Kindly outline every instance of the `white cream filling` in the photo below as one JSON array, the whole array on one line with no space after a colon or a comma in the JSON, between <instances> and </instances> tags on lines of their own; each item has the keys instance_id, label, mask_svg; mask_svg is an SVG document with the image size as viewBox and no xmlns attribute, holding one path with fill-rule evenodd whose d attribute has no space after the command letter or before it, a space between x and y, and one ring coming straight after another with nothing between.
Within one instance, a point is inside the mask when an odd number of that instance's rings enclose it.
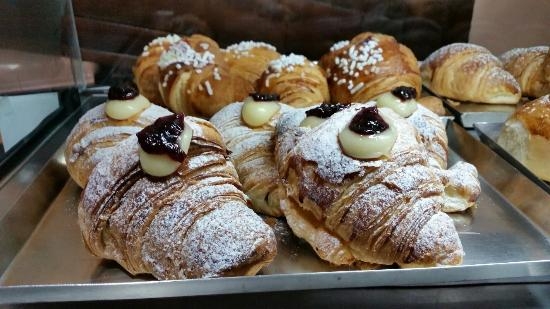
<instances>
[{"instance_id":1,"label":"white cream filling","mask_svg":"<svg viewBox=\"0 0 550 309\"><path fill-rule=\"evenodd\" d=\"M138 96L132 99L128 100L110 100L106 102L105 107L105 112L107 116L113 119L120 120L124 120L129 119L136 115L140 113L151 105L150 101L142 95L138 95Z\"/></svg>"},{"instance_id":2,"label":"white cream filling","mask_svg":"<svg viewBox=\"0 0 550 309\"><path fill-rule=\"evenodd\" d=\"M145 152L140 146L139 151L140 165L144 172L152 176L158 177L162 177L170 175L178 169L182 162L174 160L167 154L152 154ZM181 150L186 153L188 152L193 134L192 128L185 123L183 132L178 138L178 144Z\"/></svg>"},{"instance_id":3,"label":"white cream filling","mask_svg":"<svg viewBox=\"0 0 550 309\"><path fill-rule=\"evenodd\" d=\"M281 108L279 103L274 101L262 102L256 102L251 98L247 98L244 103L242 107L241 114L242 120L250 127L258 127L270 121L270 120Z\"/></svg>"},{"instance_id":4,"label":"white cream filling","mask_svg":"<svg viewBox=\"0 0 550 309\"><path fill-rule=\"evenodd\" d=\"M316 116L308 116L301 122L299 126L302 127L313 128L319 125L325 121L326 119L321 118Z\"/></svg>"},{"instance_id":5,"label":"white cream filling","mask_svg":"<svg viewBox=\"0 0 550 309\"><path fill-rule=\"evenodd\" d=\"M389 155L397 138L397 133L391 122L389 122L387 117L381 117L389 124L389 128L380 133L371 135L361 135L349 129L349 124L340 132L338 136L341 147L344 153L349 156L358 159L373 159Z\"/></svg>"},{"instance_id":6,"label":"white cream filling","mask_svg":"<svg viewBox=\"0 0 550 309\"><path fill-rule=\"evenodd\" d=\"M379 107L386 107L390 108L395 112L401 116L406 118L416 111L417 107L417 103L415 99L408 100L403 102L397 97L390 92L386 92L375 99Z\"/></svg>"}]
</instances>

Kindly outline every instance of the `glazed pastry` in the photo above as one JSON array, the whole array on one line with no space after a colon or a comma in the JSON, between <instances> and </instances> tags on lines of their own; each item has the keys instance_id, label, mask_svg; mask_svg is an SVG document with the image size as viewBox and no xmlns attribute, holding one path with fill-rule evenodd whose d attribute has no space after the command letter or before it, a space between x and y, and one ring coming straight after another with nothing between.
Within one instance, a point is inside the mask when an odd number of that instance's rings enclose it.
<instances>
[{"instance_id":1,"label":"glazed pastry","mask_svg":"<svg viewBox=\"0 0 550 309\"><path fill-rule=\"evenodd\" d=\"M547 46L538 46L527 48L519 48L513 49L501 55L500 58L504 64L504 68L514 76L521 86L522 94L525 96L537 98L546 94L550 94L550 48ZM548 67L545 73L545 60Z\"/></svg>"},{"instance_id":2,"label":"glazed pastry","mask_svg":"<svg viewBox=\"0 0 550 309\"><path fill-rule=\"evenodd\" d=\"M485 48L474 44L464 43L455 43L443 47L434 52L423 61L421 67L421 72L424 85L437 95L460 101L467 101L479 103L506 104L514 104L518 102L521 96L521 91L519 85L513 76L503 68L501 61Z\"/></svg>"},{"instance_id":3,"label":"glazed pastry","mask_svg":"<svg viewBox=\"0 0 550 309\"><path fill-rule=\"evenodd\" d=\"M68 171L73 180L82 188L84 188L93 169L98 162L111 155L114 146L130 136L136 133L159 117L172 114L167 109L151 104L144 96L140 95L134 83L125 83L110 88L107 102L95 107L82 116L67 138L64 155Z\"/></svg>"},{"instance_id":4,"label":"glazed pastry","mask_svg":"<svg viewBox=\"0 0 550 309\"><path fill-rule=\"evenodd\" d=\"M230 158L235 166L244 191L252 201L252 207L256 212L273 216L282 216L279 206L279 202L283 194L279 191L278 180L278 174L274 160L274 134L275 126L281 114L292 109L289 105L279 103L277 95L253 94L243 102L234 103L225 107L213 116L210 120L220 131L230 153Z\"/></svg>"},{"instance_id":5,"label":"glazed pastry","mask_svg":"<svg viewBox=\"0 0 550 309\"><path fill-rule=\"evenodd\" d=\"M547 162L550 151L550 95L546 95L523 105L518 108L505 122L498 138L497 143L536 175L543 180L550 181L550 167Z\"/></svg>"},{"instance_id":6,"label":"glazed pastry","mask_svg":"<svg viewBox=\"0 0 550 309\"><path fill-rule=\"evenodd\" d=\"M158 62L160 71L159 90L167 107L174 112L203 117L210 117L225 105L245 98L248 94L248 88L245 81L230 73L229 63L225 59L224 53L216 46L204 42L195 46L187 41L179 41L162 54Z\"/></svg>"},{"instance_id":7,"label":"glazed pastry","mask_svg":"<svg viewBox=\"0 0 550 309\"><path fill-rule=\"evenodd\" d=\"M280 54L277 52L275 47L267 43L250 41L244 41L237 44L230 45L225 49L226 53L225 54L228 60L230 72L235 75L244 80L247 87L246 89L247 93L255 93L256 82L268 67L270 62L280 57ZM244 98L239 98L237 99L241 100Z\"/></svg>"},{"instance_id":8,"label":"glazed pastry","mask_svg":"<svg viewBox=\"0 0 550 309\"><path fill-rule=\"evenodd\" d=\"M277 127L276 160L287 196L281 202L281 207L289 225L297 236L307 240L320 258L334 264L343 265L362 263L390 265L395 263L402 267L418 267L461 264L464 253L459 238L452 221L442 210L445 199L445 185L440 175L444 170L429 165L426 150L418 140L416 131L411 124L388 108L377 108L372 104L354 104L335 113L323 122L312 128L300 126L306 116L301 113L287 113L282 116Z\"/></svg>"},{"instance_id":9,"label":"glazed pastry","mask_svg":"<svg viewBox=\"0 0 550 309\"><path fill-rule=\"evenodd\" d=\"M378 33L365 32L356 36L350 41L342 41L333 45L328 53L321 58L320 64L327 72L331 98L333 102L347 103L358 102L366 102L399 86L413 87L420 94L421 80L417 60L410 49L396 41L394 37Z\"/></svg>"},{"instance_id":10,"label":"glazed pastry","mask_svg":"<svg viewBox=\"0 0 550 309\"><path fill-rule=\"evenodd\" d=\"M79 222L85 244L93 254L103 258L115 260L131 274L150 274L159 279L174 279L248 275L254 275L274 258L276 251L276 242L273 232L268 225L247 206L248 199L240 189L235 169L227 158L228 153L217 130L206 120L180 115L173 115L160 118L153 124L119 144L110 156L96 166L84 191L78 208ZM175 161L176 169L170 168Z\"/></svg>"},{"instance_id":11,"label":"glazed pastry","mask_svg":"<svg viewBox=\"0 0 550 309\"><path fill-rule=\"evenodd\" d=\"M165 105L158 89L159 79L159 75L157 63L162 53L172 45L180 41L181 37L175 34L171 34L167 36L156 38L143 48L143 52L141 53L132 69L133 69L134 80L138 87L141 94L156 104L161 105Z\"/></svg>"},{"instance_id":12,"label":"glazed pastry","mask_svg":"<svg viewBox=\"0 0 550 309\"><path fill-rule=\"evenodd\" d=\"M324 102L330 102L329 93L325 73L317 64L300 55L291 54L289 55L284 55L277 59L270 62L268 69L265 71L257 82L257 88L259 93L275 93L279 95L282 102L286 103L294 107L305 107L310 106Z\"/></svg>"}]
</instances>

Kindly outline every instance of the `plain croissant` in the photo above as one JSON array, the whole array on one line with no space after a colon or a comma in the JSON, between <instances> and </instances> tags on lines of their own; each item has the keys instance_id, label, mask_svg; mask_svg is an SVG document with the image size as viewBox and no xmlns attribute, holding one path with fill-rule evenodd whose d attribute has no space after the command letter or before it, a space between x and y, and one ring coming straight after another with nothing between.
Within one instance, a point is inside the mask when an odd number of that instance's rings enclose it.
<instances>
[{"instance_id":1,"label":"plain croissant","mask_svg":"<svg viewBox=\"0 0 550 309\"><path fill-rule=\"evenodd\" d=\"M506 70L512 74L516 78L520 85L524 96L533 97L537 98L550 93L550 48L547 46L538 46L527 48L516 48L504 53L500 57Z\"/></svg>"},{"instance_id":2,"label":"plain croissant","mask_svg":"<svg viewBox=\"0 0 550 309\"><path fill-rule=\"evenodd\" d=\"M518 102L521 96L520 86L512 75L504 69L500 60L483 47L474 44L464 43L455 43L443 47L435 51L422 62L421 71L423 82L429 89L438 95L461 101L467 101L481 103L506 104L514 104Z\"/></svg>"},{"instance_id":3,"label":"plain croissant","mask_svg":"<svg viewBox=\"0 0 550 309\"><path fill-rule=\"evenodd\" d=\"M272 260L276 253L276 240L270 227L247 206L248 199L241 190L234 166L227 159L227 151L217 130L207 121L187 116L185 120L194 133L187 156L174 174L161 178L149 177L141 168L138 156L139 145L135 134L118 145L115 151L96 166L84 191L78 209L79 223L85 243L91 252L98 256L116 261L132 274L149 273L159 279L172 279L246 275L253 275Z\"/></svg>"}]
</instances>

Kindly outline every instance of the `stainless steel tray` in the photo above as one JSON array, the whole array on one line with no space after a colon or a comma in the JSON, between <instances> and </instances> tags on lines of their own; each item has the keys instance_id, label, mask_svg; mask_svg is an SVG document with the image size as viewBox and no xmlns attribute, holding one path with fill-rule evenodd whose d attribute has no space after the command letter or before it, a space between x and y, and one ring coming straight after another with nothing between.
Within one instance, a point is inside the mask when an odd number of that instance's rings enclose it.
<instances>
[{"instance_id":1,"label":"stainless steel tray","mask_svg":"<svg viewBox=\"0 0 550 309\"><path fill-rule=\"evenodd\" d=\"M442 100L444 105L446 108L464 128L473 128L475 123L480 122L503 122L508 118L510 114L514 112L518 105L506 104L489 104L466 102L460 102L439 96L433 92L428 88L424 86L424 90L432 95L437 96Z\"/></svg>"},{"instance_id":2,"label":"stainless steel tray","mask_svg":"<svg viewBox=\"0 0 550 309\"><path fill-rule=\"evenodd\" d=\"M498 137L500 133L503 123L486 123L482 122L474 124L474 126L479 135L481 141L488 145L492 149L500 155L511 164L516 168L523 173L535 183L543 188L547 192L550 194L550 184L546 182L538 177L530 170L527 167L517 160L508 152L500 146L497 142Z\"/></svg>"},{"instance_id":3,"label":"stainless steel tray","mask_svg":"<svg viewBox=\"0 0 550 309\"><path fill-rule=\"evenodd\" d=\"M550 282L550 196L521 174L514 175L516 189L530 194L519 201L513 192L499 189L498 177L489 171L501 170L504 174L510 171L509 165L484 145L473 138L456 123L448 123L448 133L451 147L450 162L455 162L463 157L478 166L483 191L476 209L453 215L466 255L463 265L454 267L408 269L390 269L367 271L332 267L316 258L309 246L292 236L283 220L275 223L279 253L274 262L255 277L244 277L188 280L158 281L148 276L132 277L115 263L93 257L83 246L76 221L76 208L80 190L66 173L54 173L55 180L64 183L51 199L42 201L43 191L48 191L48 182L40 181L42 174L64 167L61 146L42 169L35 169L38 173L37 180L29 183L14 199L13 205L0 214L0 248L7 248L0 252L0 304L35 302L134 299L149 299L169 297L262 292L369 287L400 287L453 286L486 283ZM37 211L29 217L24 216L34 200L39 205L44 204L44 212Z\"/></svg>"}]
</instances>

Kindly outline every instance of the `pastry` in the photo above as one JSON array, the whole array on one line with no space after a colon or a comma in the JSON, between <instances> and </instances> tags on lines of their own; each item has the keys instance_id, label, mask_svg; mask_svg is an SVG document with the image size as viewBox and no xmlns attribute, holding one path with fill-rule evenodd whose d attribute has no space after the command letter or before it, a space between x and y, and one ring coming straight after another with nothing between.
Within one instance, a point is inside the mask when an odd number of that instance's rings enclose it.
<instances>
[{"instance_id":1,"label":"pastry","mask_svg":"<svg viewBox=\"0 0 550 309\"><path fill-rule=\"evenodd\" d=\"M269 66L257 82L257 88L259 93L274 93L279 95L282 102L286 103L294 107L305 107L329 101L329 93L325 73L317 64L300 55L292 54L283 56L270 62Z\"/></svg>"},{"instance_id":2,"label":"pastry","mask_svg":"<svg viewBox=\"0 0 550 309\"><path fill-rule=\"evenodd\" d=\"M370 104L354 104L335 113L313 127L304 126L306 115L297 112L283 114L278 124L275 154L280 176L287 195L281 202L281 207L289 225L297 236L305 239L322 259L337 265L348 265L359 263L390 265L397 264L402 267L418 267L461 264L464 253L451 218L442 211L445 200L445 183L440 174L445 174L445 170L431 166L428 161L428 154L419 139L415 128L406 120L388 108Z\"/></svg>"},{"instance_id":3,"label":"pastry","mask_svg":"<svg viewBox=\"0 0 550 309\"><path fill-rule=\"evenodd\" d=\"M360 102L366 102L379 95L400 86L413 87L419 94L421 89L421 79L417 60L410 49L396 41L394 37L378 33L365 32L355 36L352 40L338 42L331 47L329 52L320 58L320 65L327 71L331 100L335 102L345 103Z\"/></svg>"},{"instance_id":4,"label":"pastry","mask_svg":"<svg viewBox=\"0 0 550 309\"><path fill-rule=\"evenodd\" d=\"M208 121L192 117L184 117L180 114L162 117L146 128L119 144L110 156L99 162L91 175L78 207L79 224L86 245L93 254L103 258L115 260L131 274L150 274L159 279L174 279L248 275L254 275L274 258L276 251L276 240L270 227L247 206L248 199L241 190L234 167L227 159L228 153L217 130Z\"/></svg>"},{"instance_id":5,"label":"pastry","mask_svg":"<svg viewBox=\"0 0 550 309\"><path fill-rule=\"evenodd\" d=\"M85 113L80 119L67 138L64 155L68 171L72 178L80 187L84 188L93 169L97 163L106 157L110 156L114 146L130 136L136 133L159 117L172 114L167 109L151 104L144 96L140 95L136 85L132 83L123 83L109 89L108 101L93 108Z\"/></svg>"},{"instance_id":6,"label":"pastry","mask_svg":"<svg viewBox=\"0 0 550 309\"><path fill-rule=\"evenodd\" d=\"M443 116L447 115L446 109L445 108L441 99L435 96L425 96L417 99L418 103L419 103L425 107L439 116Z\"/></svg>"},{"instance_id":7,"label":"pastry","mask_svg":"<svg viewBox=\"0 0 550 309\"><path fill-rule=\"evenodd\" d=\"M223 108L210 119L220 132L230 152L230 159L234 164L242 184L243 190L251 200L253 209L260 213L273 216L282 216L279 206L279 201L282 197L278 184L278 174L274 160L274 132L277 121L281 114L291 109L288 105L280 103L277 95L252 94L252 96L241 102L231 104Z\"/></svg>"},{"instance_id":8,"label":"pastry","mask_svg":"<svg viewBox=\"0 0 550 309\"><path fill-rule=\"evenodd\" d=\"M160 56L158 63L160 73L159 90L167 107L174 112L209 118L225 105L245 98L248 94L248 87L246 81L230 73L230 68L223 51L216 46L206 43L195 44L185 41L180 41L172 46Z\"/></svg>"},{"instance_id":9,"label":"pastry","mask_svg":"<svg viewBox=\"0 0 550 309\"><path fill-rule=\"evenodd\" d=\"M256 92L256 83L262 74L268 67L270 62L279 58L280 56L275 47L267 43L250 41L244 41L227 47L226 46L225 53L229 65L229 69L232 74L244 80L247 87L246 89L247 93L252 93Z\"/></svg>"},{"instance_id":10,"label":"pastry","mask_svg":"<svg viewBox=\"0 0 550 309\"><path fill-rule=\"evenodd\" d=\"M512 74L519 83L524 96L537 98L546 94L550 94L550 48L547 46L537 46L528 48L516 48L506 52L500 56L506 70ZM545 60L547 67L545 73Z\"/></svg>"},{"instance_id":11,"label":"pastry","mask_svg":"<svg viewBox=\"0 0 550 309\"><path fill-rule=\"evenodd\" d=\"M550 181L550 167L547 162L550 151L550 95L546 95L521 106L507 119L502 128L498 138L497 143L536 175L543 180Z\"/></svg>"},{"instance_id":12,"label":"pastry","mask_svg":"<svg viewBox=\"0 0 550 309\"><path fill-rule=\"evenodd\" d=\"M171 34L164 37L156 38L143 48L143 52L141 53L132 69L133 71L134 79L139 89L140 93L152 102L159 105L165 105L158 89L159 79L159 74L157 64L161 54L172 45L182 40L181 37L175 34Z\"/></svg>"},{"instance_id":13,"label":"pastry","mask_svg":"<svg viewBox=\"0 0 550 309\"><path fill-rule=\"evenodd\" d=\"M464 43L455 43L443 47L434 52L423 61L421 67L421 73L424 85L437 95L460 101L467 101L479 103L506 104L514 104L518 102L521 96L521 91L519 85L513 76L503 68L501 61L485 48L474 44Z\"/></svg>"},{"instance_id":14,"label":"pastry","mask_svg":"<svg viewBox=\"0 0 550 309\"><path fill-rule=\"evenodd\" d=\"M429 153L429 161L430 165L445 169L447 168L448 142L445 128L439 116L429 110L418 103L416 99L417 95L416 88L400 86L378 96L374 100L379 107L388 107L401 116L407 119L415 128L418 132L421 141Z\"/></svg>"}]
</instances>

